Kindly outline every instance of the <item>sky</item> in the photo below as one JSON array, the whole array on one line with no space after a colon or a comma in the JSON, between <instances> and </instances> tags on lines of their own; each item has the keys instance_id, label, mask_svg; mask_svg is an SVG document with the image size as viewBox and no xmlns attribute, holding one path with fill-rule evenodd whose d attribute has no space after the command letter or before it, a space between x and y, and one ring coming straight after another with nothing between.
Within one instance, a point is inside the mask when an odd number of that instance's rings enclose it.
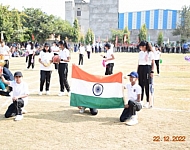
<instances>
[{"instance_id":1,"label":"sky","mask_svg":"<svg viewBox=\"0 0 190 150\"><path fill-rule=\"evenodd\" d=\"M119 0L119 12L127 12L138 11L156 9L170 9L179 10L185 5L190 6L190 1L188 0ZM11 8L15 8L21 11L23 7L27 8L31 8L31 7L35 8L39 8L43 11L50 15L51 14L58 16L64 19L65 15L64 13L64 9L65 5L64 4L64 0L20 0L0 0L0 5L1 3L4 5L10 5ZM85 0L88 1L90 0Z\"/></svg>"}]
</instances>

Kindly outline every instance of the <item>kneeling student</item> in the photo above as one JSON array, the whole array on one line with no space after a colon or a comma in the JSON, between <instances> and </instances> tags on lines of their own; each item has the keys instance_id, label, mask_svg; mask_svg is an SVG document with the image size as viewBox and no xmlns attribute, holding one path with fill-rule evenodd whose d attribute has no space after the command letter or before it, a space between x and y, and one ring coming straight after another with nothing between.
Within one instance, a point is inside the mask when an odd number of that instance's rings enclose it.
<instances>
[{"instance_id":1,"label":"kneeling student","mask_svg":"<svg viewBox=\"0 0 190 150\"><path fill-rule=\"evenodd\" d=\"M136 72L132 72L127 76L130 76L129 81L130 79L130 83L129 83L125 85L124 84L124 89L127 89L128 93L128 103L126 104L124 109L120 117L120 121L122 122L127 121L126 124L129 125L134 125L138 123L136 112L137 111L141 110L142 108L142 106L140 102L141 100L141 94L142 90L141 88L136 82L138 79L138 73Z\"/></svg>"},{"instance_id":2,"label":"kneeling student","mask_svg":"<svg viewBox=\"0 0 190 150\"><path fill-rule=\"evenodd\" d=\"M22 113L22 109L24 106L28 101L28 86L22 79L23 76L21 72L15 72L14 75L14 81L8 81L4 78L2 74L0 76L3 82L8 85L12 87L13 89L12 98L13 102L8 108L5 114L5 118L7 118L11 117L16 116L15 121L17 121L22 120L23 116Z\"/></svg>"},{"instance_id":3,"label":"kneeling student","mask_svg":"<svg viewBox=\"0 0 190 150\"><path fill-rule=\"evenodd\" d=\"M98 110L94 108L89 108L91 115L97 115L98 114ZM80 113L84 113L86 108L87 107L77 107L80 109L79 112Z\"/></svg>"}]
</instances>

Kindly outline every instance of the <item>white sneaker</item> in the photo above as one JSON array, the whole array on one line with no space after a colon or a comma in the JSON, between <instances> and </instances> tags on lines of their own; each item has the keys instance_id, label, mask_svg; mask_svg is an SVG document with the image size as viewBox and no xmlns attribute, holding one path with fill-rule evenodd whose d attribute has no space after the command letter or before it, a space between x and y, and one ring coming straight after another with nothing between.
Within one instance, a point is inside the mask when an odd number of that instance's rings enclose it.
<instances>
[{"instance_id":1,"label":"white sneaker","mask_svg":"<svg viewBox=\"0 0 190 150\"><path fill-rule=\"evenodd\" d=\"M85 107L81 107L81 110L80 108L79 113L84 113L86 108Z\"/></svg>"},{"instance_id":2,"label":"white sneaker","mask_svg":"<svg viewBox=\"0 0 190 150\"><path fill-rule=\"evenodd\" d=\"M57 95L59 96L63 96L67 94L65 92L61 92Z\"/></svg>"},{"instance_id":3,"label":"white sneaker","mask_svg":"<svg viewBox=\"0 0 190 150\"><path fill-rule=\"evenodd\" d=\"M138 123L137 116L135 115L131 117L131 119L125 124L131 126L137 124Z\"/></svg>"},{"instance_id":4,"label":"white sneaker","mask_svg":"<svg viewBox=\"0 0 190 150\"><path fill-rule=\"evenodd\" d=\"M46 95L50 95L50 92L48 91L46 91Z\"/></svg>"},{"instance_id":5,"label":"white sneaker","mask_svg":"<svg viewBox=\"0 0 190 150\"><path fill-rule=\"evenodd\" d=\"M143 108L143 101L140 101L140 102Z\"/></svg>"},{"instance_id":6,"label":"white sneaker","mask_svg":"<svg viewBox=\"0 0 190 150\"><path fill-rule=\"evenodd\" d=\"M143 107L148 108L149 108L149 102L147 102L147 103L143 105Z\"/></svg>"},{"instance_id":7,"label":"white sneaker","mask_svg":"<svg viewBox=\"0 0 190 150\"><path fill-rule=\"evenodd\" d=\"M43 92L39 92L38 96L39 94L41 97L42 93Z\"/></svg>"},{"instance_id":8,"label":"white sneaker","mask_svg":"<svg viewBox=\"0 0 190 150\"><path fill-rule=\"evenodd\" d=\"M19 121L23 119L23 115L16 115L15 121Z\"/></svg>"},{"instance_id":9,"label":"white sneaker","mask_svg":"<svg viewBox=\"0 0 190 150\"><path fill-rule=\"evenodd\" d=\"M69 98L71 95L71 91L69 91L67 95L68 95Z\"/></svg>"}]
</instances>

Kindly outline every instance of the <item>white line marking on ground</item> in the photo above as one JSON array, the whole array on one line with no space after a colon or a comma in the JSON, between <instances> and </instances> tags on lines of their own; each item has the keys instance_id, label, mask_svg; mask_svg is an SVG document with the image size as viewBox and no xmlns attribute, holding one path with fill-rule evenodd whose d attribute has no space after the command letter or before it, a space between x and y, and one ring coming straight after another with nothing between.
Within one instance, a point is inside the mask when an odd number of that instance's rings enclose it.
<instances>
[{"instance_id":1,"label":"white line marking on ground","mask_svg":"<svg viewBox=\"0 0 190 150\"><path fill-rule=\"evenodd\" d=\"M159 108L153 107L152 109L164 111L168 111L177 112L185 112L190 113L190 111L186 110L181 110L175 109L163 108Z\"/></svg>"},{"instance_id":2,"label":"white line marking on ground","mask_svg":"<svg viewBox=\"0 0 190 150\"><path fill-rule=\"evenodd\" d=\"M1 105L0 110L5 106L6 106L11 102L11 98L7 97L9 98L6 98L6 101Z\"/></svg>"}]
</instances>

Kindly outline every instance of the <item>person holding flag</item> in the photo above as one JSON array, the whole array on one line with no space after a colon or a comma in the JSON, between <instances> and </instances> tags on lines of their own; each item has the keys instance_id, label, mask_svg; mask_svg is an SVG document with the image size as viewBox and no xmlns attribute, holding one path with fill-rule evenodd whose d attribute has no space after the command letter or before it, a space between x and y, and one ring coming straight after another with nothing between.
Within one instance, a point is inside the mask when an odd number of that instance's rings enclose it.
<instances>
[{"instance_id":1,"label":"person holding flag","mask_svg":"<svg viewBox=\"0 0 190 150\"><path fill-rule=\"evenodd\" d=\"M138 123L136 112L136 111L140 111L142 109L141 100L141 96L142 90L140 86L136 83L138 79L138 73L133 71L127 76L131 77L129 79L130 83L124 85L124 89L127 89L128 93L128 101L126 105L125 103L124 109L120 117L120 121L123 122L127 121L126 124L129 125L134 125Z\"/></svg>"}]
</instances>

